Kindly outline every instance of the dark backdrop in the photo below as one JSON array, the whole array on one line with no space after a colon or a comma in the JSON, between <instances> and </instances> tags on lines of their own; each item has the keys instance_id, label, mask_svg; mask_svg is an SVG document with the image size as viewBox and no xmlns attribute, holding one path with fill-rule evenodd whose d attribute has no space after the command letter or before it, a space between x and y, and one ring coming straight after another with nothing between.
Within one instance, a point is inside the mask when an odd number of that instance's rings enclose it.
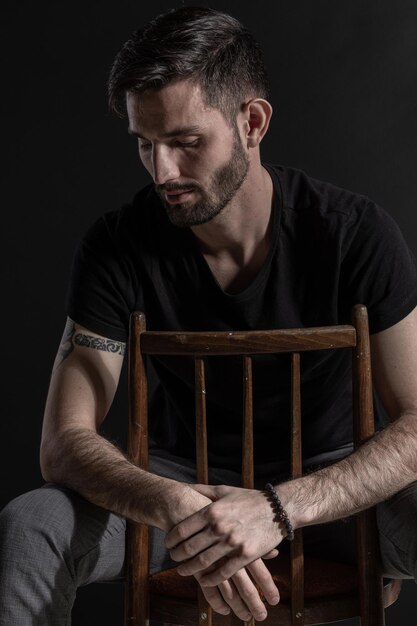
<instances>
[{"instance_id":1,"label":"dark backdrop","mask_svg":"<svg viewBox=\"0 0 417 626\"><path fill-rule=\"evenodd\" d=\"M108 114L106 102L106 79L113 57L129 34L156 14L177 5L171 1L159 0L147 4L125 0L49 1L35 2L10 0L2 3L3 34L1 120L3 128L2 239L2 401L0 473L0 506L18 494L42 484L37 459L42 413L52 363L65 321L65 294L73 248L86 227L105 210L121 206L147 179L139 164L134 140L126 135L126 122ZM259 1L247 4L225 0L198 3L229 11L244 22L263 45L271 80L274 114L270 132L264 142L263 159L305 169L309 174L369 195L392 214L401 227L412 250L417 253L416 213L417 199L416 165L417 159L417 6L414 0L305 0ZM115 617L121 605L121 590L81 591L74 615L74 625L98 623L97 607L113 626L122 622ZM398 604L388 611L388 624L414 625L417 601L413 582L407 582ZM107 432L123 441L125 404L125 381L107 423Z\"/></svg>"}]
</instances>

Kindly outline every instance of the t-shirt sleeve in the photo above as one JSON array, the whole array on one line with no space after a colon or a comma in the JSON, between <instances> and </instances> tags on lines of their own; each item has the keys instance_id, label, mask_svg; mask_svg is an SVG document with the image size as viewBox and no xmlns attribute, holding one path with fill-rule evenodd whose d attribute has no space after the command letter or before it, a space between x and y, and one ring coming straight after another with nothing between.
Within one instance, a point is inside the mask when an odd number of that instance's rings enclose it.
<instances>
[{"instance_id":1,"label":"t-shirt sleeve","mask_svg":"<svg viewBox=\"0 0 417 626\"><path fill-rule=\"evenodd\" d=\"M137 290L134 273L126 256L123 252L115 232L116 213L108 213L92 225L80 242L74 255L67 294L67 314L72 320L94 332L111 339L126 342L128 335L130 313L135 309Z\"/></svg>"},{"instance_id":2,"label":"t-shirt sleeve","mask_svg":"<svg viewBox=\"0 0 417 626\"><path fill-rule=\"evenodd\" d=\"M370 201L361 211L354 209L349 217L342 255L342 264L340 292L343 298L347 297L350 304L360 303L366 305L368 310L370 332L374 333L382 331L400 321L417 306L417 262L397 224L391 216L379 206Z\"/></svg>"}]
</instances>

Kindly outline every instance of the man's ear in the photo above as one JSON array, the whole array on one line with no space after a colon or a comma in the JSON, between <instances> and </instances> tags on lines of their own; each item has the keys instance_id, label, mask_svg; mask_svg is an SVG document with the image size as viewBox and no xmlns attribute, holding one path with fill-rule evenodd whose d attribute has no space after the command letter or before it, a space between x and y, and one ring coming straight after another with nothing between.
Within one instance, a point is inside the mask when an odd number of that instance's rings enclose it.
<instances>
[{"instance_id":1,"label":"man's ear","mask_svg":"<svg viewBox=\"0 0 417 626\"><path fill-rule=\"evenodd\" d=\"M268 129L273 110L271 105L267 100L260 98L254 98L243 104L240 114L244 116L244 138L248 148L254 148L258 146Z\"/></svg>"}]
</instances>

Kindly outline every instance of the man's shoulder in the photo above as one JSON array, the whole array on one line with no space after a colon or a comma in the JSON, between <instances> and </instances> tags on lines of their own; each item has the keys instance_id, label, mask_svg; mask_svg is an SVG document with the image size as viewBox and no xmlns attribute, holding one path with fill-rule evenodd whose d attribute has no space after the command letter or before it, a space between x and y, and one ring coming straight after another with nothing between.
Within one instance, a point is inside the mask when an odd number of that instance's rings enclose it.
<instances>
[{"instance_id":1,"label":"man's shoulder","mask_svg":"<svg viewBox=\"0 0 417 626\"><path fill-rule=\"evenodd\" d=\"M282 203L284 208L294 211L301 212L308 210L314 210L324 214L340 213L350 217L353 211L361 211L371 202L370 198L359 192L339 186L332 182L311 176L303 170L298 168L276 164L272 165L266 164L268 169L279 185L282 197Z\"/></svg>"},{"instance_id":2,"label":"man's shoulder","mask_svg":"<svg viewBox=\"0 0 417 626\"><path fill-rule=\"evenodd\" d=\"M164 220L164 212L160 201L151 183L136 192L130 201L123 204L118 208L114 209L106 210L95 220L94 220L85 234L88 239L100 238L104 237L112 239L129 238L136 238L147 231L157 220L161 227Z\"/></svg>"},{"instance_id":3,"label":"man's shoulder","mask_svg":"<svg viewBox=\"0 0 417 626\"><path fill-rule=\"evenodd\" d=\"M153 183L145 186L136 192L131 200L127 202L117 209L105 212L102 217L108 226L110 226L116 231L124 229L128 231L133 227L146 224L152 216L156 218L160 216L161 203L154 189Z\"/></svg>"},{"instance_id":4,"label":"man's shoulder","mask_svg":"<svg viewBox=\"0 0 417 626\"><path fill-rule=\"evenodd\" d=\"M120 256L141 259L175 255L193 245L192 240L188 235L188 229L181 229L171 223L160 199L155 190L154 185L150 184L138 191L133 197L131 201L114 210L105 211L100 217L93 222L84 234L81 244L97 251L116 250Z\"/></svg>"}]
</instances>

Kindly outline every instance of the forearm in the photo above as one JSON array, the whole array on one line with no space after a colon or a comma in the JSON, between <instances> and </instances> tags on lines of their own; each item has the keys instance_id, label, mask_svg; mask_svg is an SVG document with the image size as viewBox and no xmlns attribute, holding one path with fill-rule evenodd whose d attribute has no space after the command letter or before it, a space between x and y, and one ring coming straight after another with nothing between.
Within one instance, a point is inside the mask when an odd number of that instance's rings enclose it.
<instances>
[{"instance_id":1,"label":"forearm","mask_svg":"<svg viewBox=\"0 0 417 626\"><path fill-rule=\"evenodd\" d=\"M292 522L297 527L328 522L355 514L386 499L417 479L417 414L408 413L392 423L349 456L332 465L298 479L277 485L277 490Z\"/></svg>"},{"instance_id":2,"label":"forearm","mask_svg":"<svg viewBox=\"0 0 417 626\"><path fill-rule=\"evenodd\" d=\"M67 429L45 448L41 454L43 475L46 480L65 485L79 493L88 500L97 505L139 522L168 530L176 521L174 513L180 509L180 502L184 497L184 491L188 487L176 481L147 472L130 463L121 450L92 430L85 428Z\"/></svg>"}]
</instances>

